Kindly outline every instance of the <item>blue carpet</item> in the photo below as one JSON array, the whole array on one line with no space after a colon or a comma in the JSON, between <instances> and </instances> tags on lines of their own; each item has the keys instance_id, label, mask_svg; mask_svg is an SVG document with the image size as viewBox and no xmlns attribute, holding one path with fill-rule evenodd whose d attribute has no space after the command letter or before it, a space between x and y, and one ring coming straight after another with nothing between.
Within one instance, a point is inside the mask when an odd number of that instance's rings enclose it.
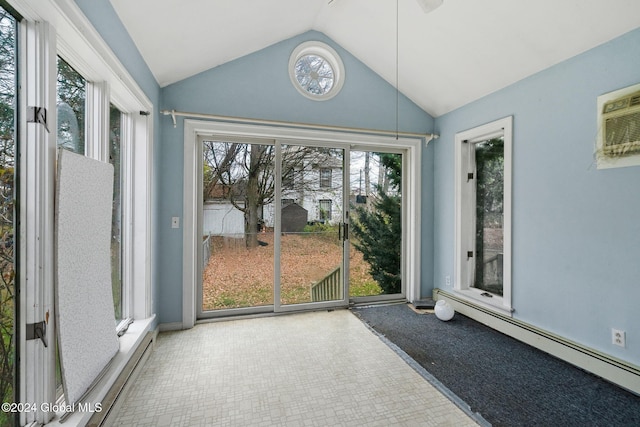
<instances>
[{"instance_id":1,"label":"blue carpet","mask_svg":"<svg viewBox=\"0 0 640 427\"><path fill-rule=\"evenodd\" d=\"M587 372L507 336L458 313L448 322L442 322L432 314L418 314L405 304L353 308L353 313L369 326L405 352L453 393L470 406L471 411L480 415L494 426L640 426L640 397Z\"/></svg>"}]
</instances>

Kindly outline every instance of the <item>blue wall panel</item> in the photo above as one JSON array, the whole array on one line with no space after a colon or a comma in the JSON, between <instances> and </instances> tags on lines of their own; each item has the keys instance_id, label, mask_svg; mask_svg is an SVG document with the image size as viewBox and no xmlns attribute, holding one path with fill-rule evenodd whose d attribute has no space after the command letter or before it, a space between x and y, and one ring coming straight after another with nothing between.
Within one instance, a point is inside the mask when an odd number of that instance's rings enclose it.
<instances>
[{"instance_id":1,"label":"blue wall panel","mask_svg":"<svg viewBox=\"0 0 640 427\"><path fill-rule=\"evenodd\" d=\"M612 41L534 75L495 93L436 119L435 132L442 136L434 143L434 285L446 290L445 276L454 276L454 134L509 115L514 115L513 168L513 270L512 281L514 317L640 366L640 312L637 307L640 295L640 166L597 171L594 156L594 151L598 129L596 101L599 95L640 82L640 30L635 30ZM611 327L627 331L627 349L611 345ZM423 212L423 221L428 220L428 214Z\"/></svg>"}]
</instances>

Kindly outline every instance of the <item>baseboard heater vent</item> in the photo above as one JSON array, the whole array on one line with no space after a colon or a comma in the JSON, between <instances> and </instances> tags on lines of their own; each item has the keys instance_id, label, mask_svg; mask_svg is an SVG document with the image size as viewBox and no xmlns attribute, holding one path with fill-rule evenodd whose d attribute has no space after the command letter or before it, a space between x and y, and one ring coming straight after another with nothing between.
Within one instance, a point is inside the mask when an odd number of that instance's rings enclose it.
<instances>
[{"instance_id":1,"label":"baseboard heater vent","mask_svg":"<svg viewBox=\"0 0 640 427\"><path fill-rule=\"evenodd\" d=\"M153 344L153 332L148 332L124 368L111 388L102 401L102 405L103 411L94 413L87 424L86 427L97 427L104 426L113 409L117 407L118 400L121 396L130 379L138 367L142 366L151 353Z\"/></svg>"},{"instance_id":2,"label":"baseboard heater vent","mask_svg":"<svg viewBox=\"0 0 640 427\"><path fill-rule=\"evenodd\" d=\"M640 367L634 365L549 332L522 321L501 314L475 304L455 294L438 289L433 292L434 299L445 299L451 303L456 311L505 334L585 370L601 377L630 391L635 394L640 395Z\"/></svg>"}]
</instances>

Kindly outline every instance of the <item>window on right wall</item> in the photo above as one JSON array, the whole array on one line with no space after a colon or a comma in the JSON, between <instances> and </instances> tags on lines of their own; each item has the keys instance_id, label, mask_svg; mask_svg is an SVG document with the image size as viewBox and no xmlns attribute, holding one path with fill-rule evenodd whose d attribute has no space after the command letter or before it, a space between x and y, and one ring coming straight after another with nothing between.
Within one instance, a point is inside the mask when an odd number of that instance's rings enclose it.
<instances>
[{"instance_id":1,"label":"window on right wall","mask_svg":"<svg viewBox=\"0 0 640 427\"><path fill-rule=\"evenodd\" d=\"M455 138L456 174L456 249L455 260L456 266L455 289L460 295L482 305L508 314L512 313L511 298L511 186L512 116L456 134Z\"/></svg>"}]
</instances>

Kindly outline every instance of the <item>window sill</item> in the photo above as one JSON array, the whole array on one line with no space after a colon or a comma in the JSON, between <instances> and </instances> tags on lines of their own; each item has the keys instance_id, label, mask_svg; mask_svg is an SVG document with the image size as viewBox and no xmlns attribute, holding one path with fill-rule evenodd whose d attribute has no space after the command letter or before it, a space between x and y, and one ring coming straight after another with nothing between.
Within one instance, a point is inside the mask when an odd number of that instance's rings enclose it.
<instances>
[{"instance_id":1,"label":"window sill","mask_svg":"<svg viewBox=\"0 0 640 427\"><path fill-rule=\"evenodd\" d=\"M472 288L467 289L455 289L454 294L460 298L471 304L477 305L487 309L509 317L513 317L513 308L508 304L506 302L503 297L494 295L490 298L481 295L484 291Z\"/></svg>"},{"instance_id":2,"label":"window sill","mask_svg":"<svg viewBox=\"0 0 640 427\"><path fill-rule=\"evenodd\" d=\"M120 348L118 352L114 357L104 374L86 397L82 400L82 404L86 404L86 408L96 408L96 403L101 403L141 343L146 334L151 331L155 320L155 315L148 318L134 321L129 327L126 333L119 338ZM79 410L68 416L62 421L61 418L66 413L63 411L57 412L52 421L46 426L54 426L69 427L86 425L94 413L89 410L82 412ZM103 407L101 411L106 411L110 408ZM59 405L63 410L65 405ZM79 404L75 407L78 408Z\"/></svg>"}]
</instances>

